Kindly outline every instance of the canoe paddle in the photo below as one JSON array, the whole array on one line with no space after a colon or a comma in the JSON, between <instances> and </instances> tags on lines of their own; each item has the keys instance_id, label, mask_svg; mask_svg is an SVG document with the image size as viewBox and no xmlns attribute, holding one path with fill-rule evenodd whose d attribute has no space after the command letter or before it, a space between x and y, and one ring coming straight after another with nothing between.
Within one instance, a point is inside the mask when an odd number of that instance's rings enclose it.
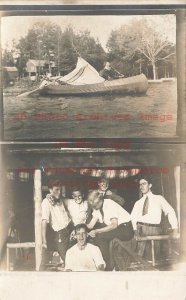
<instances>
[{"instance_id":1,"label":"canoe paddle","mask_svg":"<svg viewBox=\"0 0 186 300\"><path fill-rule=\"evenodd\" d=\"M31 91L25 92L21 94L17 95L17 97L26 97L31 95L39 91L40 90L42 89L40 87Z\"/></svg>"}]
</instances>

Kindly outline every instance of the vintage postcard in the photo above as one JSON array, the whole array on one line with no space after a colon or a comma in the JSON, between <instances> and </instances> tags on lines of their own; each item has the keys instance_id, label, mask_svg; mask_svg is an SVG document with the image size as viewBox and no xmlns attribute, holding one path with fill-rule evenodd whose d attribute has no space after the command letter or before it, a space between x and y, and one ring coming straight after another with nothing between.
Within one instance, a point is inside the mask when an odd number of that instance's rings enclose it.
<instances>
[{"instance_id":1,"label":"vintage postcard","mask_svg":"<svg viewBox=\"0 0 186 300\"><path fill-rule=\"evenodd\" d=\"M92 4L90 0L76 1L4 1L0 1L0 123L1 127L0 184L0 300L24 299L55 300L113 300L186 300L185 288L186 268L185 199L186 193L185 130L186 126L185 101L185 3L170 1L140 1L140 5L134 1L96 1Z\"/></svg>"}]
</instances>

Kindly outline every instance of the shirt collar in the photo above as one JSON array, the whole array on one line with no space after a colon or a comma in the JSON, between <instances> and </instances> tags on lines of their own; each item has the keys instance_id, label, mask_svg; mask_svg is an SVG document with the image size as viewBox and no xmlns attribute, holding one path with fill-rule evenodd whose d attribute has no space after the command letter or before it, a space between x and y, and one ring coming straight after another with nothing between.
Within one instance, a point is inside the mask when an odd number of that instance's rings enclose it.
<instances>
[{"instance_id":1,"label":"shirt collar","mask_svg":"<svg viewBox=\"0 0 186 300\"><path fill-rule=\"evenodd\" d=\"M150 190L147 194L143 195L144 200L148 195L149 199L152 195L152 192Z\"/></svg>"}]
</instances>

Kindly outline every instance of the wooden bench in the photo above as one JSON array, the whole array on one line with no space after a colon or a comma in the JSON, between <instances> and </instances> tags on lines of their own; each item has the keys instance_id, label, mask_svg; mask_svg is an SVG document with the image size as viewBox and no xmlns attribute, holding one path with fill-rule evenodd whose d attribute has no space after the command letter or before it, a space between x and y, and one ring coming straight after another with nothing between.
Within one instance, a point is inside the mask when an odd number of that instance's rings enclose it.
<instances>
[{"instance_id":1,"label":"wooden bench","mask_svg":"<svg viewBox=\"0 0 186 300\"><path fill-rule=\"evenodd\" d=\"M155 248L154 243L155 241L168 240L169 242L169 249L170 247L170 241L173 240L177 240L181 237L180 236L178 233L176 236L166 235L149 236L143 237L139 237L137 238L137 242L144 241L151 241L151 245L152 261L152 266L155 267L157 265L155 255Z\"/></svg>"},{"instance_id":2,"label":"wooden bench","mask_svg":"<svg viewBox=\"0 0 186 300\"><path fill-rule=\"evenodd\" d=\"M26 242L24 243L7 243L6 247L7 253L7 271L11 270L10 269L10 249L16 249L16 257L17 255L17 249L30 248L35 248L35 242Z\"/></svg>"}]
</instances>

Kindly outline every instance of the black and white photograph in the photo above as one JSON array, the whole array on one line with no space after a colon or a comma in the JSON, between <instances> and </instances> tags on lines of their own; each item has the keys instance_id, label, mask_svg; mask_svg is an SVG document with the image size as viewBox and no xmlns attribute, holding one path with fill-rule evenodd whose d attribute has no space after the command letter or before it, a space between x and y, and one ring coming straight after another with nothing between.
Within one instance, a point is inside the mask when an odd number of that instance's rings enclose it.
<instances>
[{"instance_id":1,"label":"black and white photograph","mask_svg":"<svg viewBox=\"0 0 186 300\"><path fill-rule=\"evenodd\" d=\"M180 254L180 212L181 208L180 199L180 165L175 161L175 165L169 165L168 160L176 158L176 152L160 150L162 158L153 155L153 166L151 163L152 155L145 155L139 152L137 160L132 150L127 153L114 151L110 149L97 151L97 149L85 151L78 149L61 149L55 154L48 150L38 149L37 154L29 154L27 150L8 150L6 165L3 175L3 190L5 198L3 220L5 241L2 259L2 267L8 271L39 271L43 272L98 271L162 271L179 270L182 266L184 258ZM139 166L139 162L146 161L145 165ZM165 157L165 163L160 163Z\"/></svg>"},{"instance_id":2,"label":"black and white photograph","mask_svg":"<svg viewBox=\"0 0 186 300\"><path fill-rule=\"evenodd\" d=\"M186 7L184 1L162 0L147 1L107 0L83 0L41 1L31 0L0 0L0 300L24 299L55 300L61 299L70 300L185 300L186 258L186 206L185 201L186 155L185 138L186 118L185 85L185 53Z\"/></svg>"},{"instance_id":3,"label":"black and white photograph","mask_svg":"<svg viewBox=\"0 0 186 300\"><path fill-rule=\"evenodd\" d=\"M143 15L143 10L133 15L99 15L45 16L3 16L1 22L2 65L3 79L4 113L4 139L9 140L34 140L72 138L171 138L176 137L177 115L177 43L182 43L182 34L177 27L176 14ZM177 33L181 37L176 40Z\"/></svg>"}]
</instances>

